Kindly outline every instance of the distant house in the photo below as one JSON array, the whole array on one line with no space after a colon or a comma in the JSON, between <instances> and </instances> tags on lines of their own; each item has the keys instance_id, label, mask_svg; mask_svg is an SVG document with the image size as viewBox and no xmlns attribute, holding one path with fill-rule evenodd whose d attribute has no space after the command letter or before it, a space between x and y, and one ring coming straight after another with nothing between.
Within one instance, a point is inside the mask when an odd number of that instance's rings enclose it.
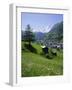
<instances>
[{"instance_id":1,"label":"distant house","mask_svg":"<svg viewBox=\"0 0 72 90\"><path fill-rule=\"evenodd\" d=\"M53 42L49 42L45 45L48 47L53 48L58 48L63 49L63 43Z\"/></svg>"},{"instance_id":2,"label":"distant house","mask_svg":"<svg viewBox=\"0 0 72 90\"><path fill-rule=\"evenodd\" d=\"M44 46L41 46L43 52L46 54L48 53L48 47Z\"/></svg>"},{"instance_id":3,"label":"distant house","mask_svg":"<svg viewBox=\"0 0 72 90\"><path fill-rule=\"evenodd\" d=\"M57 43L57 48L63 49L63 43Z\"/></svg>"}]
</instances>

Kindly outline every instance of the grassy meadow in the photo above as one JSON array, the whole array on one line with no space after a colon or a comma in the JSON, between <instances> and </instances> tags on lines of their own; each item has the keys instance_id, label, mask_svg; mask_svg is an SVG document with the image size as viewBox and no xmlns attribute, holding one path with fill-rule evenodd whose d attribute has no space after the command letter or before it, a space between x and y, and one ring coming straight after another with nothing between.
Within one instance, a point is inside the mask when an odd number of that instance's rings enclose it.
<instances>
[{"instance_id":1,"label":"grassy meadow","mask_svg":"<svg viewBox=\"0 0 72 90\"><path fill-rule=\"evenodd\" d=\"M21 73L22 77L26 77L39 76L50 76L59 75L63 75L63 53L61 49L60 50L49 48L49 53L46 55L44 55L40 44L36 43L31 43L30 47L27 42L22 41L22 49L21 52L22 50L21 55ZM51 54L51 50L54 51L55 50L57 52L57 56L55 56Z\"/></svg>"}]
</instances>

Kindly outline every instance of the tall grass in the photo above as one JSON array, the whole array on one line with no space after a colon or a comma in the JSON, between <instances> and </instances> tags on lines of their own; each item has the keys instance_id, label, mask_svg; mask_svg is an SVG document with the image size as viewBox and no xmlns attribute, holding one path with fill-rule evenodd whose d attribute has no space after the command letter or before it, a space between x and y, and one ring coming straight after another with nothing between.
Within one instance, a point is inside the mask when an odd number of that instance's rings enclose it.
<instances>
[{"instance_id":1,"label":"tall grass","mask_svg":"<svg viewBox=\"0 0 72 90\"><path fill-rule=\"evenodd\" d=\"M52 76L59 75L63 75L63 52L61 51L56 50L57 52L57 56L56 56L51 59L44 57L46 56L41 55L42 49L40 45L35 43L32 43L32 47L36 50L36 53L30 51L28 47L27 49L24 43L25 42L22 42L22 51L21 55L22 53L21 57L22 55L21 60L21 73L22 77L26 77L39 76Z\"/></svg>"}]
</instances>

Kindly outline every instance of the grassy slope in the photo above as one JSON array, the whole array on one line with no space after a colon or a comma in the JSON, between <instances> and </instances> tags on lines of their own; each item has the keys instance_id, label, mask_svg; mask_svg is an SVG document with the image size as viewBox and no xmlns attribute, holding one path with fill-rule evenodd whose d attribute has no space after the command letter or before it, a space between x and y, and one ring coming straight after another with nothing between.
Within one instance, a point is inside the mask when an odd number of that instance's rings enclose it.
<instances>
[{"instance_id":1,"label":"grassy slope","mask_svg":"<svg viewBox=\"0 0 72 90\"><path fill-rule=\"evenodd\" d=\"M52 59L50 59L46 58L39 54L42 52L40 45L34 44L31 45L37 49L37 54L33 53L29 51L25 52L27 51L22 51L22 66L21 64L22 68L22 77L25 76L25 77L28 76L40 76L55 75L62 75L63 73L63 61L62 52L60 52L62 53L58 52L57 51L58 55Z\"/></svg>"}]
</instances>

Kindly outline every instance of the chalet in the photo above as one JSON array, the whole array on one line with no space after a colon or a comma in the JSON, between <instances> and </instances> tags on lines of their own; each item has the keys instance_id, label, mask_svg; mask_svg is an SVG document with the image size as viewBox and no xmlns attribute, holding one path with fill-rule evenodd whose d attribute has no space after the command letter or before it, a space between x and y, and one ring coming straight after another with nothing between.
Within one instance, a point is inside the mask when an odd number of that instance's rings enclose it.
<instances>
[{"instance_id":1,"label":"chalet","mask_svg":"<svg viewBox=\"0 0 72 90\"><path fill-rule=\"evenodd\" d=\"M48 53L48 47L44 46L41 46L43 52L46 54Z\"/></svg>"}]
</instances>

